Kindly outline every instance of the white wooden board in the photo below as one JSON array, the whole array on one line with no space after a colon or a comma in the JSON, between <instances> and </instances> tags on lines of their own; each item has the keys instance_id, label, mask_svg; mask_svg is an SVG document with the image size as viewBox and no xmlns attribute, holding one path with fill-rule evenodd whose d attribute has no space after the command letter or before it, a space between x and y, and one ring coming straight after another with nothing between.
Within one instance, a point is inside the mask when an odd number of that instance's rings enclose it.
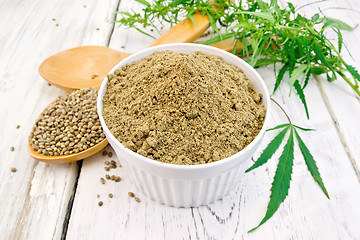
<instances>
[{"instance_id":1,"label":"white wooden board","mask_svg":"<svg viewBox=\"0 0 360 240\"><path fill-rule=\"evenodd\" d=\"M142 6L133 0L111 1L43 1L0 0L0 7L0 108L0 149L3 153L0 159L0 214L0 239L123 239L360 239L360 185L359 181L360 143L359 133L360 105L359 100L342 80L329 84L321 75L318 82L312 79L305 93L309 104L310 120L306 118L303 107L297 96L293 94L289 97L289 85L283 84L273 97L283 106L295 124L317 130L310 133L300 133L313 154L331 198L326 198L307 170L300 152L296 150L290 193L273 218L253 233L246 232L258 224L265 213L279 152L266 165L244 176L233 191L223 199L207 206L187 209L169 207L155 203L139 193L128 180L126 169L118 168L110 171L110 175L122 176L122 182L106 181L105 185L100 184L100 178L105 176L104 161L113 159L99 153L87 159L81 164L50 164L40 163L29 157L26 147L27 137L34 121L46 105L63 91L49 85L37 74L37 66L47 57L61 50L81 45L107 45L120 51L133 52L146 48L153 40L133 30L122 27L117 24L113 27L114 12L118 9L138 9ZM334 0L303 8L304 13L311 15L320 7L327 13L353 25L359 24L360 3L356 0ZM345 55L349 63L360 69L358 44L360 37L360 29L344 34L344 39L353 57ZM274 77L272 67L258 69L269 89L273 89ZM270 127L287 121L281 112L273 103ZM254 156L255 160L267 144L277 133L269 132ZM141 198L140 204L127 196L130 190ZM348 11L330 8L335 6L353 9ZM295 1L299 5L312 1ZM16 174L9 171L13 167L17 168ZM103 201L103 206L98 206L98 201ZM109 145L105 150L113 152ZM10 151L11 146L15 146L15 151ZM109 192L113 194L113 198L108 197Z\"/></svg>"}]
</instances>

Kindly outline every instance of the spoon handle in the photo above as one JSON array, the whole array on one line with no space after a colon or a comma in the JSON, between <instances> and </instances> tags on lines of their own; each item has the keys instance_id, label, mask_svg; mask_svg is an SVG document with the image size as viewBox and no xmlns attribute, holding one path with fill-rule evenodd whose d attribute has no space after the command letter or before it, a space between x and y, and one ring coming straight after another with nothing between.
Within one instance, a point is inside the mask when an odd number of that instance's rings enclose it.
<instances>
[{"instance_id":1,"label":"spoon handle","mask_svg":"<svg viewBox=\"0 0 360 240\"><path fill-rule=\"evenodd\" d=\"M189 43L193 42L201 36L210 26L209 19L207 15L203 15L199 12L193 15L195 24L189 19L183 20L174 26L153 42L150 46L161 45L159 44L176 43Z\"/></svg>"}]
</instances>

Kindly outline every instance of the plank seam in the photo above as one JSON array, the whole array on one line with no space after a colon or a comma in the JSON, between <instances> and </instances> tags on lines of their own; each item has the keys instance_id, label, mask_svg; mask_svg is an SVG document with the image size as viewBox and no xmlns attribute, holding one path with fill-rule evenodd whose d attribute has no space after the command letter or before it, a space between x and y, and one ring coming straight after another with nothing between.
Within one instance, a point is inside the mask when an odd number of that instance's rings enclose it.
<instances>
[{"instance_id":1,"label":"plank seam","mask_svg":"<svg viewBox=\"0 0 360 240\"><path fill-rule=\"evenodd\" d=\"M313 76L316 81L320 91L321 95L335 126L337 132L341 142L343 144L345 151L349 158L353 169L354 170L356 175L359 182L360 184L360 171L356 163L355 157L354 157L346 140L346 138L342 131L340 126L339 125L335 112L331 106L330 102L320 81L318 76L317 75L313 75Z\"/></svg>"},{"instance_id":2,"label":"plank seam","mask_svg":"<svg viewBox=\"0 0 360 240\"><path fill-rule=\"evenodd\" d=\"M77 162L78 166L78 170L75 182L74 181L73 191L69 199L67 207L67 211L64 218L62 234L61 235L61 240L65 240L67 234L69 222L71 215L73 205L77 189L78 185L78 183L82 166L82 160Z\"/></svg>"},{"instance_id":3,"label":"plank seam","mask_svg":"<svg viewBox=\"0 0 360 240\"><path fill-rule=\"evenodd\" d=\"M116 14L115 12L113 18L112 23L112 27L110 32L109 33L108 38L107 36L107 41L106 46L109 46L112 38L112 36L114 32L115 26ZM121 0L119 0L116 8L115 11L118 11L120 6Z\"/></svg>"}]
</instances>

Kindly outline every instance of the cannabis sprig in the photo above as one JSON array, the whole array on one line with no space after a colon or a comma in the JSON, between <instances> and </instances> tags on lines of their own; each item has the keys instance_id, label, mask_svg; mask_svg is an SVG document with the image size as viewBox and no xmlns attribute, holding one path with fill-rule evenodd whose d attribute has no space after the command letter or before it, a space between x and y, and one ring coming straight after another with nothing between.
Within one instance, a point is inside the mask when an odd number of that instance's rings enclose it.
<instances>
[{"instance_id":1,"label":"cannabis sprig","mask_svg":"<svg viewBox=\"0 0 360 240\"><path fill-rule=\"evenodd\" d=\"M308 84L311 74L326 74L328 82L334 81L339 77L345 80L359 97L360 91L359 87L360 75L354 67L346 63L341 54L344 45L342 34L342 30L354 30L351 26L339 20L327 17L321 12L308 18L300 14L290 2L285 8L280 8L276 0L272 0L268 3L261 0L234 1L222 0L209 1L201 0L157 0L151 4L143 0L136 0L145 6L141 13L118 12L121 16L118 22L125 26L133 27L144 33L139 27L151 26L156 28L153 20L157 19L161 22L176 23L184 17L191 19L193 14L199 10L203 15L208 15L213 34L211 39L204 43L209 44L233 37L236 41L234 45L233 53L243 56L252 66L257 67L279 63L283 64L277 76L273 91L274 93L284 80L285 73L289 73L290 88L295 90L303 105L308 118L309 114L304 90ZM325 36L329 30L334 31L337 36L335 44ZM236 46L241 43L243 48L240 52L236 52Z\"/></svg>"}]
</instances>

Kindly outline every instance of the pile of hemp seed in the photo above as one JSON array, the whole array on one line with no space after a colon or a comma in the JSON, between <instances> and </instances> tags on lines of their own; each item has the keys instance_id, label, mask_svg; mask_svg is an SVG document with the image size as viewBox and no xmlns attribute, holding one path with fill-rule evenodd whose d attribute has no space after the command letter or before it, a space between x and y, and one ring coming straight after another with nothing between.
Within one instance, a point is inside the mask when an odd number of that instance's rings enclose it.
<instances>
[{"instance_id":1,"label":"pile of hemp seed","mask_svg":"<svg viewBox=\"0 0 360 240\"><path fill-rule=\"evenodd\" d=\"M81 89L68 94L60 96L44 110L35 123L29 137L29 142L32 148L39 153L50 156L68 155L81 152L91 147L105 139L105 137L97 113L96 101L97 97L97 91L91 88L87 89Z\"/></svg>"}]
</instances>

